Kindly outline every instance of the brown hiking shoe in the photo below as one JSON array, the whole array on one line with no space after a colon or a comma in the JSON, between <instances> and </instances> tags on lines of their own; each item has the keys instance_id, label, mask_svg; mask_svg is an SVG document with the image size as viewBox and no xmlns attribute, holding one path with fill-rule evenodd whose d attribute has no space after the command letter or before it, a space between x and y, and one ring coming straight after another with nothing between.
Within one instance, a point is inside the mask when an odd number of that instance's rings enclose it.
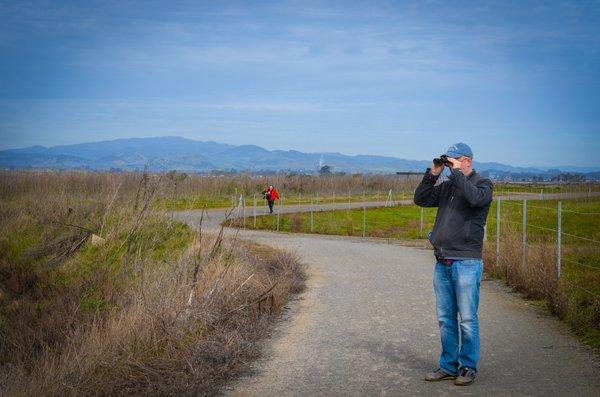
<instances>
[{"instance_id":1,"label":"brown hiking shoe","mask_svg":"<svg viewBox=\"0 0 600 397\"><path fill-rule=\"evenodd\" d=\"M470 368L466 367L462 367L460 370L459 375L455 380L454 383L455 385L464 386L471 385L475 380L476 375L476 371Z\"/></svg>"},{"instance_id":2,"label":"brown hiking shoe","mask_svg":"<svg viewBox=\"0 0 600 397\"><path fill-rule=\"evenodd\" d=\"M434 381L451 380L456 379L456 376L454 375L449 374L441 369L442 368L438 368L438 369L432 372L426 374L424 380L429 381Z\"/></svg>"}]
</instances>

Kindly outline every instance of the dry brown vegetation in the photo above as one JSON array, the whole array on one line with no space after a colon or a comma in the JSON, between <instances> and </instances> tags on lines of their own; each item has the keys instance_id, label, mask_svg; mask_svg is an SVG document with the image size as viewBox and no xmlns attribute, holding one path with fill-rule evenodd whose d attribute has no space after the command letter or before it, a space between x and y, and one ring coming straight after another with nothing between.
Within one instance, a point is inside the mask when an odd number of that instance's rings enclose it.
<instances>
[{"instance_id":1,"label":"dry brown vegetation","mask_svg":"<svg viewBox=\"0 0 600 397\"><path fill-rule=\"evenodd\" d=\"M179 183L178 192L181 196L188 197L195 195L207 195L218 196L238 193L248 196L263 190L270 184L276 186L280 192L290 195L304 194L309 195L318 193L330 195L335 192L341 196L345 194L362 195L363 192L370 193L380 192L384 201L387 190L413 192L421 177L412 177L408 178L390 174L384 175L346 174L342 175L336 174L321 176L298 174L277 174L264 176L243 173L218 177L207 175L198 175L190 174Z\"/></svg>"},{"instance_id":2,"label":"dry brown vegetation","mask_svg":"<svg viewBox=\"0 0 600 397\"><path fill-rule=\"evenodd\" d=\"M386 200L389 190L392 190L394 199L405 198L413 191L420 178L416 177L399 177L395 175L369 175L355 174L318 176L298 174L278 174L265 176L248 174L236 174L220 176L188 174L190 175L177 174L176 181L169 180L170 185L177 184L170 189L171 193L160 202L161 206L167 208L184 209L210 207L228 207L236 204L242 194L245 198L247 206L252 205L254 196L261 203L261 192L269 185L274 185L280 193L281 198L280 203L285 204L309 203L317 199L319 203L335 201L342 202L347 200L358 201L364 198L369 201L378 200Z\"/></svg>"},{"instance_id":3,"label":"dry brown vegetation","mask_svg":"<svg viewBox=\"0 0 600 397\"><path fill-rule=\"evenodd\" d=\"M495 242L489 242L484 245L484 261L486 265L486 271L493 276L504 280L518 291L523 293L527 298L546 302L546 306L551 312L567 322L575 332L581 336L586 343L595 348L599 348L600 312L600 299L592 291L579 289L577 285L569 284L565 276L558 277L556 264L557 260L556 241L550 236L529 237L525 252L525 264L523 265L523 255L522 232L509 223L502 227L501 248L501 255L497 261ZM600 285L600 272L596 271L584 272L587 279L577 282L586 286L593 285ZM564 247L563 255L579 250L589 250L589 247Z\"/></svg>"},{"instance_id":4,"label":"dry brown vegetation","mask_svg":"<svg viewBox=\"0 0 600 397\"><path fill-rule=\"evenodd\" d=\"M501 250L500 261L496 260L495 244L484 244L484 259L488 272L502 278L532 299L547 299L552 307L558 310L564 301L564 295L559 288L556 270L556 253L555 242L543 238L533 241L531 237L526 250L526 263L524 267L522 260L522 233L509 223L503 226L501 242Z\"/></svg>"},{"instance_id":5,"label":"dry brown vegetation","mask_svg":"<svg viewBox=\"0 0 600 397\"><path fill-rule=\"evenodd\" d=\"M122 174L67 172L1 172L0 180L0 394L15 395L212 394L229 378L245 368L247 361L258 354L255 341L267 334L275 318L290 295L303 290L304 270L297 258L282 252L274 252L217 235L198 235L185 225L173 221L167 212L156 210L155 201L173 194L175 174ZM93 234L105 239L103 245L90 244Z\"/></svg>"}]
</instances>

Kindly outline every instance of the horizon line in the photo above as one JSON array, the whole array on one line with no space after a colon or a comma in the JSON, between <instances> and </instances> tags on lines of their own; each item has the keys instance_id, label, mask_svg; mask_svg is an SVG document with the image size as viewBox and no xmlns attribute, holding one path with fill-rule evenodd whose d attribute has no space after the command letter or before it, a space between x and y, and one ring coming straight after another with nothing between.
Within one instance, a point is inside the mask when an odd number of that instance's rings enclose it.
<instances>
[{"instance_id":1,"label":"horizon line","mask_svg":"<svg viewBox=\"0 0 600 397\"><path fill-rule=\"evenodd\" d=\"M370 156L386 158L390 158L409 161L431 161L426 159L412 159L394 156L362 153L352 154L331 151L305 152L291 148L285 149L269 149L255 144L249 143L235 144L220 142L213 140L200 140L177 135L156 135L158 136L134 137L127 137L110 139L87 141L72 143L66 143L49 146L38 144L20 147L4 148L0 148L0 152L25 149L39 147L46 149L50 149L65 146L71 146L87 144L93 144L129 140L139 140L163 138L177 138L197 142L208 143L212 143L237 147L242 146L254 146L271 152L276 151L294 151L305 154L315 154L319 155L326 154L334 154L352 157L363 156ZM559 169L568 167L573 168L587 168L600 170L600 165L567 165L569 164L546 166L548 165L518 165L512 163L508 164L497 161L480 161L475 158L473 162L484 163L494 163L519 168L534 168L550 170L551 169Z\"/></svg>"}]
</instances>

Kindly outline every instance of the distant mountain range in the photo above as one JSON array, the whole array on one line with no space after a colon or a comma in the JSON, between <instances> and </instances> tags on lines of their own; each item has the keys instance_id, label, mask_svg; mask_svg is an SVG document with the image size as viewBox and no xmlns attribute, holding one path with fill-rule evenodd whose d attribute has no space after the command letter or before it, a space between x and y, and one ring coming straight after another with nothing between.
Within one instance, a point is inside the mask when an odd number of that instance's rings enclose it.
<instances>
[{"instance_id":1,"label":"distant mountain range","mask_svg":"<svg viewBox=\"0 0 600 397\"><path fill-rule=\"evenodd\" d=\"M320 164L328 164L336 172L391 173L399 171L422 171L430 165L430 160L409 160L392 157L369 155L358 155L352 156L339 153L305 153L293 150L269 150L253 145L242 145L238 146L213 142L196 141L179 137L157 137L155 138L134 138L49 147L35 146L25 148L0 151L0 168L8 169L35 168L58 169L125 170L141 170L147 165L152 171L170 170L174 169L187 172L230 171L280 171L315 172ZM559 172L559 170L540 167L516 167L499 163L475 163L475 168L480 171L493 171L501 173L544 174ZM560 172L600 173L600 167L561 167Z\"/></svg>"}]
</instances>

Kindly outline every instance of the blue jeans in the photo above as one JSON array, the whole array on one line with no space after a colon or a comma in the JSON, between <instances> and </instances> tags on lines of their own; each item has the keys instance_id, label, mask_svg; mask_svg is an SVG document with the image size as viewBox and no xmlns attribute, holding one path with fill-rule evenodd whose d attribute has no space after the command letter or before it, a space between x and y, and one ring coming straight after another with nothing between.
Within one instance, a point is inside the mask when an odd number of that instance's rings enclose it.
<instances>
[{"instance_id":1,"label":"blue jeans","mask_svg":"<svg viewBox=\"0 0 600 397\"><path fill-rule=\"evenodd\" d=\"M476 371L480 353L479 323L478 316L479 293L483 268L483 261L479 259L470 259L466 260L455 260L450 266L440 262L436 262L434 274L434 286L436 298L436 309L440 329L442 348L439 364L440 368L449 374L456 375L461 367L469 367Z\"/></svg>"}]
</instances>

